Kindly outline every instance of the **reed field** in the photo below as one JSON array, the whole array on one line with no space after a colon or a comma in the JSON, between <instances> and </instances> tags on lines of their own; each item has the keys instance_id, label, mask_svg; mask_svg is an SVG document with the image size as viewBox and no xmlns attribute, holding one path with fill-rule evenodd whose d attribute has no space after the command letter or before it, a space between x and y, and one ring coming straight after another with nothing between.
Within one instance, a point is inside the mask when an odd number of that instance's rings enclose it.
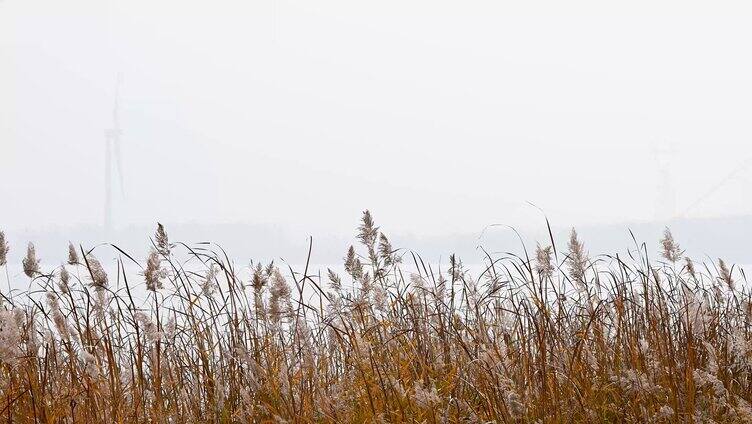
<instances>
[{"instance_id":1,"label":"reed field","mask_svg":"<svg viewBox=\"0 0 752 424\"><path fill-rule=\"evenodd\" d=\"M623 254L594 254L573 229L568 240L541 240L537 246L520 246L519 254L492 254L480 249L485 267L474 276L456 256L439 268L409 249L393 247L366 210L357 232L358 246L343 246L344 272L290 268L283 263L256 263L242 273L218 245L173 242L159 224L148 257L141 262L113 244L94 248L72 244L56 258L38 258L33 246L9 246L0 232L0 282L5 283L8 249L27 250L22 266L30 288L23 293L0 287L0 423L385 423L534 423L609 422L646 423L691 422L752 423L752 297L743 270L720 261L697 262L687 259L667 228L662 239L626 246ZM117 271L108 273L96 256L118 255Z\"/></svg>"}]
</instances>

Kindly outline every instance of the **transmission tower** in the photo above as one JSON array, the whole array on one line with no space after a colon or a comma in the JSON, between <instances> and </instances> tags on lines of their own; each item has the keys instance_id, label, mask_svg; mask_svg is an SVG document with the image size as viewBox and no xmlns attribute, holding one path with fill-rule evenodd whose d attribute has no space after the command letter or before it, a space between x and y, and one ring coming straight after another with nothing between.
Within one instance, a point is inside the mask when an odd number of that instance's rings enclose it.
<instances>
[{"instance_id":1,"label":"transmission tower","mask_svg":"<svg viewBox=\"0 0 752 424\"><path fill-rule=\"evenodd\" d=\"M112 126L105 131L105 193L104 216L104 226L107 231L111 230L113 226L112 209L112 188L113 184L112 177L113 172L117 172L121 194L124 194L124 190L122 166L122 161L120 151L120 145L122 133L119 118L119 92L122 81L122 76L118 74L115 87L115 95L114 104L112 112ZM113 158L115 163L115 169L113 169Z\"/></svg>"}]
</instances>

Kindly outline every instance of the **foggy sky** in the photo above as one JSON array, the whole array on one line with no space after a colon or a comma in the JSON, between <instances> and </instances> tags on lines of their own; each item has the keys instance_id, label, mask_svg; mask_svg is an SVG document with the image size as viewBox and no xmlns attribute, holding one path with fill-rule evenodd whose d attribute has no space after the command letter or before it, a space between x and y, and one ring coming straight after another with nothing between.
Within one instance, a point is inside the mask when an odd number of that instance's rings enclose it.
<instances>
[{"instance_id":1,"label":"foggy sky","mask_svg":"<svg viewBox=\"0 0 752 424\"><path fill-rule=\"evenodd\" d=\"M123 132L124 197L115 189L115 220L118 225L164 222L185 222L274 224L309 231L351 232L364 208L371 208L379 224L393 232L431 234L479 230L492 222L524 227L541 225L540 206L557 225L646 221L661 217L664 193L675 197L675 214L694 218L752 213L752 170L724 178L752 154L752 71L750 9L740 2L637 1L621 6L593 2L489 1L225 1L1 0L0 5L0 205L0 228L101 223L103 214L104 132L111 124L116 75L121 74L120 113ZM724 184L690 210L685 210L723 180ZM656 146L668 151L669 160L656 158Z\"/></svg>"}]
</instances>

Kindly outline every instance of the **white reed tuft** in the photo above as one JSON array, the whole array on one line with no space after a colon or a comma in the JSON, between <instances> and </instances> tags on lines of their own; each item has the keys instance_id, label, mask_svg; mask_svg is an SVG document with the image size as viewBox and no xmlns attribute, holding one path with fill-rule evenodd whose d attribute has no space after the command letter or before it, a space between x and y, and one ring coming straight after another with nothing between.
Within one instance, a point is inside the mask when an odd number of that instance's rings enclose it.
<instances>
[{"instance_id":1,"label":"white reed tuft","mask_svg":"<svg viewBox=\"0 0 752 424\"><path fill-rule=\"evenodd\" d=\"M68 251L68 264L71 265L77 265L80 263L78 253L75 247L72 243L69 242Z\"/></svg>"},{"instance_id":2,"label":"white reed tuft","mask_svg":"<svg viewBox=\"0 0 752 424\"><path fill-rule=\"evenodd\" d=\"M9 246L5 238L5 233L2 231L0 231L0 266L6 265L7 263L7 254L9 250Z\"/></svg>"},{"instance_id":3,"label":"white reed tuft","mask_svg":"<svg viewBox=\"0 0 752 424\"><path fill-rule=\"evenodd\" d=\"M20 347L22 331L22 328L17 318L17 314L9 310L0 310L0 363L4 363L12 365L16 363L18 359L22 354Z\"/></svg>"},{"instance_id":4,"label":"white reed tuft","mask_svg":"<svg viewBox=\"0 0 752 424\"><path fill-rule=\"evenodd\" d=\"M544 249L539 243L536 249L536 263L535 268L538 273L543 280L550 278L553 273L554 269L552 254L552 247L547 245Z\"/></svg>"},{"instance_id":5,"label":"white reed tuft","mask_svg":"<svg viewBox=\"0 0 752 424\"><path fill-rule=\"evenodd\" d=\"M161 260L159 254L156 250L152 249L147 258L147 262L144 274L147 290L154 292L163 288L162 279L166 277L166 272L161 267Z\"/></svg>"},{"instance_id":6,"label":"white reed tuft","mask_svg":"<svg viewBox=\"0 0 752 424\"><path fill-rule=\"evenodd\" d=\"M661 248L661 256L665 259L672 263L675 263L680 260L681 257L684 252L681 250L680 246L676 243L670 230L666 227L664 230L663 237L660 242Z\"/></svg>"},{"instance_id":7,"label":"white reed tuft","mask_svg":"<svg viewBox=\"0 0 752 424\"><path fill-rule=\"evenodd\" d=\"M157 229L155 235L155 240L157 247L159 253L165 256L169 256L170 252L170 245L168 237L162 224L158 223Z\"/></svg>"},{"instance_id":8,"label":"white reed tuft","mask_svg":"<svg viewBox=\"0 0 752 424\"><path fill-rule=\"evenodd\" d=\"M40 260L36 256L35 247L33 243L29 242L26 255L22 262L24 272L28 277L33 278L35 275L40 273Z\"/></svg>"},{"instance_id":9,"label":"white reed tuft","mask_svg":"<svg viewBox=\"0 0 752 424\"><path fill-rule=\"evenodd\" d=\"M85 258L90 275L90 285L98 291L102 291L108 287L108 277L103 267L100 262L97 258L90 254Z\"/></svg>"},{"instance_id":10,"label":"white reed tuft","mask_svg":"<svg viewBox=\"0 0 752 424\"><path fill-rule=\"evenodd\" d=\"M568 244L569 253L568 260L571 279L582 288L586 288L585 275L587 264L588 259L585 251L584 244L579 240L578 235L575 229L571 229L570 238Z\"/></svg>"}]
</instances>

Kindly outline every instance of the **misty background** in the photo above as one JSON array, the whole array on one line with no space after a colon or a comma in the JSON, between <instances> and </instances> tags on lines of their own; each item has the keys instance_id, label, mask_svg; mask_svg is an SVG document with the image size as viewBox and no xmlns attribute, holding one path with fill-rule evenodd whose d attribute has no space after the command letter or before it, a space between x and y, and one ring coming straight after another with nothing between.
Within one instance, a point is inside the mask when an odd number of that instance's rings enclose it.
<instances>
[{"instance_id":1,"label":"misty background","mask_svg":"<svg viewBox=\"0 0 752 424\"><path fill-rule=\"evenodd\" d=\"M146 248L157 221L164 223L173 241L217 241L239 258L286 257L297 264L305 260L309 236L313 236L315 262L337 263L353 239L362 211L368 208L396 246L416 249L436 261L455 251L479 262L478 244L498 252L520 246L515 234L503 225L514 226L528 243L547 239L544 212L558 237L577 226L591 252L634 247L629 230L655 250L660 232L667 224L690 253L752 263L747 243L752 233L752 58L749 54L752 8L737 2L637 1L621 5L592 1L289 1L1 0L0 13L0 224L11 244L11 260L18 262L28 241L35 241L44 266L63 261L68 240L90 246L107 240L131 249ZM106 158L106 135L119 128L119 155ZM105 208L106 191L111 191L111 205Z\"/></svg>"}]
</instances>

